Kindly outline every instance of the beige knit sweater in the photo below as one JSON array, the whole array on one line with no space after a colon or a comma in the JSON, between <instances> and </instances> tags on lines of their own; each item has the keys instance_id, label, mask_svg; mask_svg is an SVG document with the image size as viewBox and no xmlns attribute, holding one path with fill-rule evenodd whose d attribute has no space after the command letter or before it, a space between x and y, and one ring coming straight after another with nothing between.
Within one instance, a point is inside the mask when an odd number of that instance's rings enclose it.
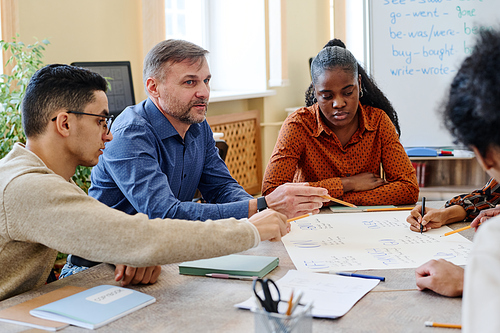
<instances>
[{"instance_id":1,"label":"beige knit sweater","mask_svg":"<svg viewBox=\"0 0 500 333\"><path fill-rule=\"evenodd\" d=\"M13 150L0 161L0 300L13 296L41 285L45 282L54 263L57 251L74 254L90 260L138 267L164 264L224 255L242 251L258 245L259 237L257 229L246 220L228 219L204 222L169 219L159 219L149 220L145 214L129 215L109 207L88 196L73 183L67 181L47 168L42 160L18 143Z\"/></svg>"}]
</instances>

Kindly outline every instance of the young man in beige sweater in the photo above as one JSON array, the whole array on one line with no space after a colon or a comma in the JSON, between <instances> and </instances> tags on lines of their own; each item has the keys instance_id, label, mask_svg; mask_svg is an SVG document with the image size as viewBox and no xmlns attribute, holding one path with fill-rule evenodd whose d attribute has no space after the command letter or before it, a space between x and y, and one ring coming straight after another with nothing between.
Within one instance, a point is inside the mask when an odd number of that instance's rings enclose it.
<instances>
[{"instance_id":1,"label":"young man in beige sweater","mask_svg":"<svg viewBox=\"0 0 500 333\"><path fill-rule=\"evenodd\" d=\"M91 260L134 267L159 265L176 262L224 255L241 251L257 246L261 240L278 240L287 233L289 226L284 215L271 210L266 210L247 219L237 220L233 218L205 222L174 219L150 219L144 214L129 215L109 207L86 195L71 179L78 165L95 166L106 144L113 139L109 131L112 119L109 115L106 94L106 81L99 75L83 69L65 65L49 65L35 73L28 86L22 105L23 126L27 139L26 145L16 144L12 151L0 161L0 266L2 270L0 277L0 300L13 296L44 284L54 263L58 251L75 254ZM154 282L156 276L142 277L142 281Z\"/></svg>"}]
</instances>

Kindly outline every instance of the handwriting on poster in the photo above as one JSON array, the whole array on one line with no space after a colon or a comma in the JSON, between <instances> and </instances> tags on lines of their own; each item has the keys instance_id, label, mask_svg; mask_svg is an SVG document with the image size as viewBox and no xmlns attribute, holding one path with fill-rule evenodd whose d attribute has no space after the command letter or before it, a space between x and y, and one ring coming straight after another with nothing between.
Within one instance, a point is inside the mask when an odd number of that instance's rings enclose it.
<instances>
[{"instance_id":1,"label":"handwriting on poster","mask_svg":"<svg viewBox=\"0 0 500 333\"><path fill-rule=\"evenodd\" d=\"M422 234L411 231L406 220L407 212L385 212L372 214L367 213L331 214L322 214L296 221L292 223L292 232L282 239L288 252L297 268L315 271L325 271L333 269L346 270L377 268L405 268L416 267L428 260L442 258L458 264L464 264L471 249L471 242L458 234L446 237L439 237L450 229L446 227L429 231Z\"/></svg>"}]
</instances>

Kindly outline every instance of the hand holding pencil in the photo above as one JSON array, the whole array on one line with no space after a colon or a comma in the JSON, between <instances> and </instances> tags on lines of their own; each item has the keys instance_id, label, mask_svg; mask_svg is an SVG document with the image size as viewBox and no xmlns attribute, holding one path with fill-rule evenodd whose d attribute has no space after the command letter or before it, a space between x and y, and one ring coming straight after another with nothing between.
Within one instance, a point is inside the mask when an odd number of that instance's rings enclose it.
<instances>
[{"instance_id":1,"label":"hand holding pencil","mask_svg":"<svg viewBox=\"0 0 500 333\"><path fill-rule=\"evenodd\" d=\"M422 231L426 231L439 228L444 225L454 222L462 220L465 218L465 212L461 206L454 206L446 208L439 208L441 209L431 208L426 206L424 214L422 217L422 205L416 205L411 211L409 215L406 220L410 225L410 229L413 231L420 232L420 226L423 225Z\"/></svg>"},{"instance_id":2,"label":"hand holding pencil","mask_svg":"<svg viewBox=\"0 0 500 333\"><path fill-rule=\"evenodd\" d=\"M497 205L496 207L488 209L485 209L480 212L472 222L470 226L476 229L476 232L478 226L490 218L500 214L500 205Z\"/></svg>"},{"instance_id":3,"label":"hand holding pencil","mask_svg":"<svg viewBox=\"0 0 500 333\"><path fill-rule=\"evenodd\" d=\"M279 186L272 192L264 196L269 208L285 214L289 218L294 218L294 217L310 213L317 214L325 201L327 203L329 199L322 198L328 195L328 191L325 188L309 186L308 183L287 183Z\"/></svg>"}]
</instances>

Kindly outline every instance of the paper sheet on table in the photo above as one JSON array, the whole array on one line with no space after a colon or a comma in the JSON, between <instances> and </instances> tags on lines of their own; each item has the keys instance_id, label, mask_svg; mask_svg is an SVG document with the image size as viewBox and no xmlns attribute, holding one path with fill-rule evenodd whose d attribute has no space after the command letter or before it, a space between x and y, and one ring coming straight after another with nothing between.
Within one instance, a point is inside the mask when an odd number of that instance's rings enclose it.
<instances>
[{"instance_id":1,"label":"paper sheet on table","mask_svg":"<svg viewBox=\"0 0 500 333\"><path fill-rule=\"evenodd\" d=\"M281 239L297 270L315 272L321 272L349 270L415 268L431 259L445 259L457 265L465 265L473 243L458 233L444 237L439 237L452 229L446 226L425 232L421 234L410 230L406 218L410 212L404 211L387 212L336 214L319 214L291 222L292 229L290 233Z\"/></svg>"},{"instance_id":2,"label":"paper sheet on table","mask_svg":"<svg viewBox=\"0 0 500 333\"><path fill-rule=\"evenodd\" d=\"M306 304L312 301L312 313L313 317L324 318L337 318L342 316L348 312L362 297L376 286L380 281L378 280L339 276L332 274L321 274L306 272L301 272L294 270L290 270L284 277L277 281L275 281L280 291L282 301L290 298L292 288L296 294L300 289L303 293L303 297L299 303ZM244 302L234 305L243 309L249 309L257 307L256 298L253 296ZM286 312L286 301L279 304L283 306L283 311L280 306L280 312Z\"/></svg>"}]
</instances>

